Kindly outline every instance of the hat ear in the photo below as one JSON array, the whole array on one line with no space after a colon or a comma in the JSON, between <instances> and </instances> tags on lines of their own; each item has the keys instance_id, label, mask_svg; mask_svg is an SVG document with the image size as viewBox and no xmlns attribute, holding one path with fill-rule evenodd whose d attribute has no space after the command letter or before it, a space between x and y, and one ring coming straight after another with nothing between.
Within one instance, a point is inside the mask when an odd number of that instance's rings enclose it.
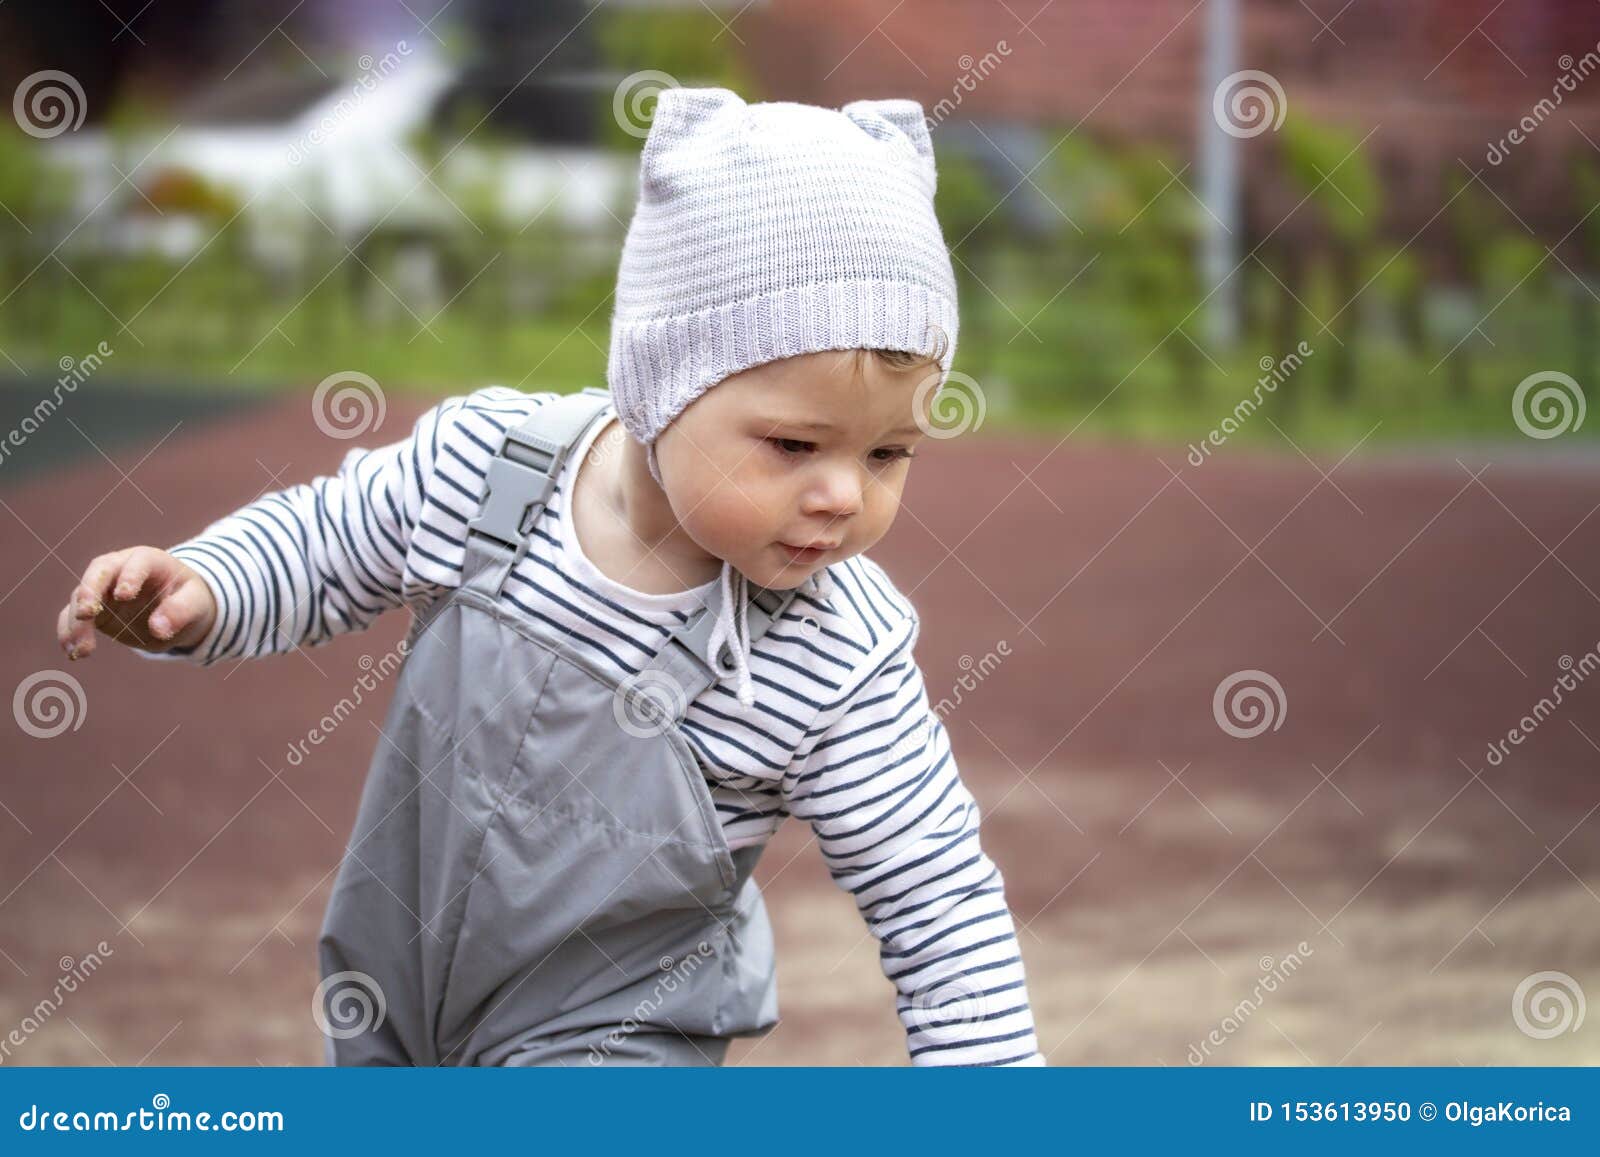
<instances>
[{"instance_id":1,"label":"hat ear","mask_svg":"<svg viewBox=\"0 0 1600 1157\"><path fill-rule=\"evenodd\" d=\"M745 107L745 101L734 91L719 87L700 87L694 88L672 85L660 88L652 120L652 133L658 128L679 129L700 119L708 118L726 107Z\"/></svg>"},{"instance_id":2,"label":"hat ear","mask_svg":"<svg viewBox=\"0 0 1600 1157\"><path fill-rule=\"evenodd\" d=\"M650 120L650 127L640 159L641 179L646 188L666 188L677 171L666 158L674 146L694 135L702 124L727 110L743 110L747 104L738 94L728 89L715 87L691 88L669 86L659 90Z\"/></svg>"},{"instance_id":3,"label":"hat ear","mask_svg":"<svg viewBox=\"0 0 1600 1157\"><path fill-rule=\"evenodd\" d=\"M934 155L931 139L922 106L915 100L903 98L876 100L857 100L842 106L841 112L869 134L880 140L891 141L897 138L907 140L917 154L931 159Z\"/></svg>"}]
</instances>

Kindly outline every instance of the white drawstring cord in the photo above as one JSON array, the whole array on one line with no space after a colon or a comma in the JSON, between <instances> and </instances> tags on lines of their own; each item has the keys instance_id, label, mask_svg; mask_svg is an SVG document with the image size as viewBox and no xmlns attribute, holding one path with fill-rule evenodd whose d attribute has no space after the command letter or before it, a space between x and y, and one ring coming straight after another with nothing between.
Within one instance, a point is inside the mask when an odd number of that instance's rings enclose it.
<instances>
[{"instance_id":1,"label":"white drawstring cord","mask_svg":"<svg viewBox=\"0 0 1600 1157\"><path fill-rule=\"evenodd\" d=\"M721 677L737 676L736 695L742 707L753 706L754 692L749 667L751 652L748 625L748 579L725 559L719 581L721 599L717 617L709 637L706 661ZM824 568L807 578L799 589L824 603L831 598L834 590L831 574ZM646 444L647 465L658 486L662 484L655 452L655 441ZM733 654L733 668L725 667L721 661L721 651L726 643Z\"/></svg>"},{"instance_id":2,"label":"white drawstring cord","mask_svg":"<svg viewBox=\"0 0 1600 1157\"><path fill-rule=\"evenodd\" d=\"M721 676L737 675L736 695L741 705L748 708L754 704L754 694L749 667L751 652L748 625L748 579L725 559L720 580L721 604L709 638L706 661ZM811 575L801 586L801 591L821 601L830 600L834 589L831 574L824 568ZM721 663L721 652L725 643L733 653L733 665L731 669Z\"/></svg>"}]
</instances>

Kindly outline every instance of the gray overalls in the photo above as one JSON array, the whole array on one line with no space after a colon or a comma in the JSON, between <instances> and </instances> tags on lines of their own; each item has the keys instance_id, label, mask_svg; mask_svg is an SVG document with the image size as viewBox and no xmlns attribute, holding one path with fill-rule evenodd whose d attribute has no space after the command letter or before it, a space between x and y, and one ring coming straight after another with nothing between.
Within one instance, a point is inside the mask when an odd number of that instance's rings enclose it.
<instances>
[{"instance_id":1,"label":"gray overalls","mask_svg":"<svg viewBox=\"0 0 1600 1157\"><path fill-rule=\"evenodd\" d=\"M678 727L688 704L719 678L704 657L721 594L678 629L640 674L618 682L593 668L555 629L500 597L573 445L602 413L606 391L591 388L544 404L508 436L489 470L487 499L469 526L462 583L419 613L320 932L317 1008L329 1063L416 1065L720 1064L730 1037L764 1034L777 1020L772 934L762 896L750 875L763 846L730 852L701 769ZM752 586L748 632L758 639L795 595Z\"/></svg>"}]
</instances>

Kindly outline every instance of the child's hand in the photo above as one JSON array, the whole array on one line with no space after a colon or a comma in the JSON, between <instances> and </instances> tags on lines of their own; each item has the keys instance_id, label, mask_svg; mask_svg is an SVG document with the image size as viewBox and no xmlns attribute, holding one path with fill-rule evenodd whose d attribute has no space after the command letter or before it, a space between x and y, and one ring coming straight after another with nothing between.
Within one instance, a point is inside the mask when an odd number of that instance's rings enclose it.
<instances>
[{"instance_id":1,"label":"child's hand","mask_svg":"<svg viewBox=\"0 0 1600 1157\"><path fill-rule=\"evenodd\" d=\"M97 628L116 641L144 651L160 652L197 643L207 635L217 615L215 600L199 573L162 549L138 546L99 556L90 563L70 602L58 615L58 640L71 660L92 654Z\"/></svg>"}]
</instances>

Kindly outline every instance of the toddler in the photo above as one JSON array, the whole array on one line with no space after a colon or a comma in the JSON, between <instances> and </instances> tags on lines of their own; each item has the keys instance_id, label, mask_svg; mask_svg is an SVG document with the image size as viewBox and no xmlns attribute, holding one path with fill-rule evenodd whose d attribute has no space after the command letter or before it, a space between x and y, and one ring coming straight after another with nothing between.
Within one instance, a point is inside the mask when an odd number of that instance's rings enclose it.
<instances>
[{"instance_id":1,"label":"toddler","mask_svg":"<svg viewBox=\"0 0 1600 1157\"><path fill-rule=\"evenodd\" d=\"M808 822L829 870L876 937L914 1065L1042 1065L1002 876L979 844L978 807L961 780L913 654L920 624L913 604L865 554L892 525L913 455L953 356L958 317L950 260L933 209L935 162L921 107L912 100L856 100L836 110L785 102L748 104L725 88L662 91L641 158L639 199L619 264L606 389L563 396L490 386L433 406L401 442L348 452L336 474L266 495L166 551L140 546L95 558L59 619L58 637L73 659L91 652L97 629L146 655L207 665L322 643L404 604L413 612L403 663L319 937L320 996L332 1025L352 998L377 1012L354 1029L325 1027L331 1064L721 1064L731 1038L764 1034L778 1021L772 931L751 870L786 816Z\"/></svg>"}]
</instances>

